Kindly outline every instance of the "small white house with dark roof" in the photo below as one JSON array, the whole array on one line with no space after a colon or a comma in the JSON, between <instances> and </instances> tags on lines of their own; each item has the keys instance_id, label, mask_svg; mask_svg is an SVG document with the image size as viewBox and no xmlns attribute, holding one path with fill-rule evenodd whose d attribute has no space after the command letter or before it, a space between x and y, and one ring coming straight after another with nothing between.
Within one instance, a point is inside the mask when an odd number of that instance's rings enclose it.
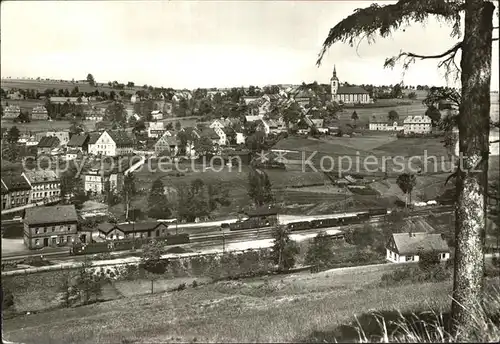
<instances>
[{"instance_id":1,"label":"small white house with dark roof","mask_svg":"<svg viewBox=\"0 0 500 344\"><path fill-rule=\"evenodd\" d=\"M419 233L411 232L408 233L394 233L389 240L386 247L386 259L391 262L398 263L414 261L418 261L422 253L434 252L442 262L450 258L450 250L446 239L440 234L431 234L423 232Z\"/></svg>"}]
</instances>

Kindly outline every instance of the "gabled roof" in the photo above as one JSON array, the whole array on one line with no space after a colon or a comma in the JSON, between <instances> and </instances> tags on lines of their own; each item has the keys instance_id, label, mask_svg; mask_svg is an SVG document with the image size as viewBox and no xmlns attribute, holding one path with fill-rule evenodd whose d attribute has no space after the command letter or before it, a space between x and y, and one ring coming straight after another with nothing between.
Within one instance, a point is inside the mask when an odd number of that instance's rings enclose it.
<instances>
[{"instance_id":1,"label":"gabled roof","mask_svg":"<svg viewBox=\"0 0 500 344\"><path fill-rule=\"evenodd\" d=\"M392 238L394 241L397 250L400 255L416 255L420 252L430 252L434 251L438 253L450 252L449 247L446 240L440 234L418 233L411 232L409 233L397 233L393 234Z\"/></svg>"},{"instance_id":2,"label":"gabled roof","mask_svg":"<svg viewBox=\"0 0 500 344\"><path fill-rule=\"evenodd\" d=\"M122 131L106 131L113 140L118 147L123 146L131 146L133 145L133 141L132 139L126 132Z\"/></svg>"},{"instance_id":3,"label":"gabled roof","mask_svg":"<svg viewBox=\"0 0 500 344\"><path fill-rule=\"evenodd\" d=\"M252 122L261 120L262 118L261 116L253 115L248 115L244 117L247 122Z\"/></svg>"},{"instance_id":4,"label":"gabled roof","mask_svg":"<svg viewBox=\"0 0 500 344\"><path fill-rule=\"evenodd\" d=\"M22 190L30 190L31 188L30 184L28 182L25 177L17 175L12 175L10 176L6 175L1 177L1 179L3 183L8 190L10 192Z\"/></svg>"},{"instance_id":5,"label":"gabled roof","mask_svg":"<svg viewBox=\"0 0 500 344\"><path fill-rule=\"evenodd\" d=\"M93 132L89 134L89 144L95 144L102 134L102 133L97 132Z\"/></svg>"},{"instance_id":6,"label":"gabled roof","mask_svg":"<svg viewBox=\"0 0 500 344\"><path fill-rule=\"evenodd\" d=\"M201 137L206 137L212 139L216 139L217 141L220 137L217 133L213 128L204 128L202 132L201 133Z\"/></svg>"},{"instance_id":7,"label":"gabled roof","mask_svg":"<svg viewBox=\"0 0 500 344\"><path fill-rule=\"evenodd\" d=\"M168 228L168 225L162 222L138 222L136 223L129 223L117 224L111 227L107 226L99 227L99 231L100 231L106 234L110 232L116 228L124 233L132 233L139 232L152 231L161 226L167 228Z\"/></svg>"},{"instance_id":8,"label":"gabled roof","mask_svg":"<svg viewBox=\"0 0 500 344\"><path fill-rule=\"evenodd\" d=\"M360 87L356 86L340 86L338 89L337 94L368 94L368 92L364 89Z\"/></svg>"},{"instance_id":9,"label":"gabled roof","mask_svg":"<svg viewBox=\"0 0 500 344\"><path fill-rule=\"evenodd\" d=\"M85 143L87 139L88 141L89 136L88 134L83 134L85 135L73 135L67 145L69 147L82 147Z\"/></svg>"},{"instance_id":10,"label":"gabled roof","mask_svg":"<svg viewBox=\"0 0 500 344\"><path fill-rule=\"evenodd\" d=\"M403 123L408 124L428 124L432 123L430 117L423 115L425 116L408 116L404 119Z\"/></svg>"},{"instance_id":11,"label":"gabled roof","mask_svg":"<svg viewBox=\"0 0 500 344\"><path fill-rule=\"evenodd\" d=\"M57 147L60 143L60 142L59 138L51 136L46 136L41 138L37 146L39 148L52 148Z\"/></svg>"},{"instance_id":12,"label":"gabled roof","mask_svg":"<svg viewBox=\"0 0 500 344\"><path fill-rule=\"evenodd\" d=\"M27 208L25 211L25 215L24 222L30 224L47 224L51 223L72 222L77 222L78 220L76 210L74 205L59 205L55 206L43 206Z\"/></svg>"},{"instance_id":13,"label":"gabled roof","mask_svg":"<svg viewBox=\"0 0 500 344\"><path fill-rule=\"evenodd\" d=\"M33 170L29 171L25 171L24 174L26 178L31 184L35 183L48 182L54 182L59 181L59 179L56 173L52 170Z\"/></svg>"}]
</instances>

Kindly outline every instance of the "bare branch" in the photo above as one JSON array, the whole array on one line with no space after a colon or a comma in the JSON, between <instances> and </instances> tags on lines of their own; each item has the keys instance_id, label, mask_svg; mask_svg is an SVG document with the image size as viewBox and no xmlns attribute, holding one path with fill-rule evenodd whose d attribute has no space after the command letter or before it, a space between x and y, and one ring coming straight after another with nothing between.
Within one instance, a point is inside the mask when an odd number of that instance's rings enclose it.
<instances>
[{"instance_id":1,"label":"bare branch","mask_svg":"<svg viewBox=\"0 0 500 344\"><path fill-rule=\"evenodd\" d=\"M402 52L397 56L385 59L384 68L393 68L399 60L403 58L403 73L407 70L412 63L414 63L417 58L421 60L430 59L437 59L442 58L448 56L447 58L439 62L438 68L445 67L446 71L446 78L452 72L454 67L455 75L455 82L458 78L460 73L460 69L455 61L455 57L458 50L462 48L462 42L458 42L452 47L446 51L440 54L432 55L423 55L412 53L406 52Z\"/></svg>"},{"instance_id":2,"label":"bare branch","mask_svg":"<svg viewBox=\"0 0 500 344\"><path fill-rule=\"evenodd\" d=\"M464 1L460 0L455 1L441 0L400 0L395 4L382 6L375 4L363 9L358 9L351 15L341 21L331 28L320 52L316 64L320 66L325 53L335 42L347 42L352 46L359 37L365 38L370 42L374 42L374 36L378 34L382 37L390 36L392 32L404 26L408 26L413 22L418 22L423 23L431 15L435 15L447 22L453 24L453 28L451 34L454 37L460 37L461 18L460 13L464 8Z\"/></svg>"},{"instance_id":3,"label":"bare branch","mask_svg":"<svg viewBox=\"0 0 500 344\"><path fill-rule=\"evenodd\" d=\"M493 141L488 142L491 144L495 143L499 143L500 141L500 140L497 140Z\"/></svg>"}]
</instances>

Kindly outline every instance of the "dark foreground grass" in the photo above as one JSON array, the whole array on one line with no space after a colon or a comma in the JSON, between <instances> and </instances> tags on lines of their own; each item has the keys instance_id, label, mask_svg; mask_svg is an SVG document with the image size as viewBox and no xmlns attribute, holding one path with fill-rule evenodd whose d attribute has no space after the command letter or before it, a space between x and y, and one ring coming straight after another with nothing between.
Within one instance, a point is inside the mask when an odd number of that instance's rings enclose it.
<instances>
[{"instance_id":1,"label":"dark foreground grass","mask_svg":"<svg viewBox=\"0 0 500 344\"><path fill-rule=\"evenodd\" d=\"M320 334L324 334L323 339L333 340L332 334L347 338L353 332L339 331L340 326L353 323L354 316L376 310L382 312L397 309L403 313L418 312L425 310L447 311L450 304L451 285L450 281L438 283L424 283L383 288L378 285L384 271L367 267L360 269L327 271L315 274L303 274L258 278L241 281L227 281L174 292L127 298L81 307L57 310L9 319L4 322L4 335L6 339L26 343L100 343L205 342L286 342L302 340L318 340ZM500 283L496 280L489 280L488 284Z\"/></svg>"}]
</instances>

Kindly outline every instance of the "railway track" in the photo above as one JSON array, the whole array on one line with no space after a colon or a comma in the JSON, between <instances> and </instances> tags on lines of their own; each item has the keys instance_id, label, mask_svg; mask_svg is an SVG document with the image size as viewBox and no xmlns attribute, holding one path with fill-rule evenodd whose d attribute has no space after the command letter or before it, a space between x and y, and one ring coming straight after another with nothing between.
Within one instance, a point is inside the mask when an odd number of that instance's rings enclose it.
<instances>
[{"instance_id":1,"label":"railway track","mask_svg":"<svg viewBox=\"0 0 500 344\"><path fill-rule=\"evenodd\" d=\"M224 240L225 244L254 240L258 240L271 239L273 227L265 227L233 231L225 230L214 230L209 232L197 233L190 233L190 243L172 246L189 247L194 244L198 248L208 247L216 245L220 246ZM69 247L63 250L55 252L44 252L38 251L27 254L14 255L2 257L2 262L15 261L43 255L44 257L57 258L61 260L67 260L74 259L78 256L69 256ZM339 226L323 228L315 228L303 230L292 231L292 234L297 234L304 235L317 233L327 230L341 230L349 225ZM366 221L358 224L353 224L350 226L357 226L362 225L367 222L374 224L382 223L385 215L375 215ZM415 218L428 214L429 209L419 209L414 211L408 219ZM439 213L446 213L452 210L453 206L441 206ZM129 254L133 251L120 251L124 255ZM141 252L141 250L137 250L133 252ZM436 212L436 207L433 211Z\"/></svg>"}]
</instances>

